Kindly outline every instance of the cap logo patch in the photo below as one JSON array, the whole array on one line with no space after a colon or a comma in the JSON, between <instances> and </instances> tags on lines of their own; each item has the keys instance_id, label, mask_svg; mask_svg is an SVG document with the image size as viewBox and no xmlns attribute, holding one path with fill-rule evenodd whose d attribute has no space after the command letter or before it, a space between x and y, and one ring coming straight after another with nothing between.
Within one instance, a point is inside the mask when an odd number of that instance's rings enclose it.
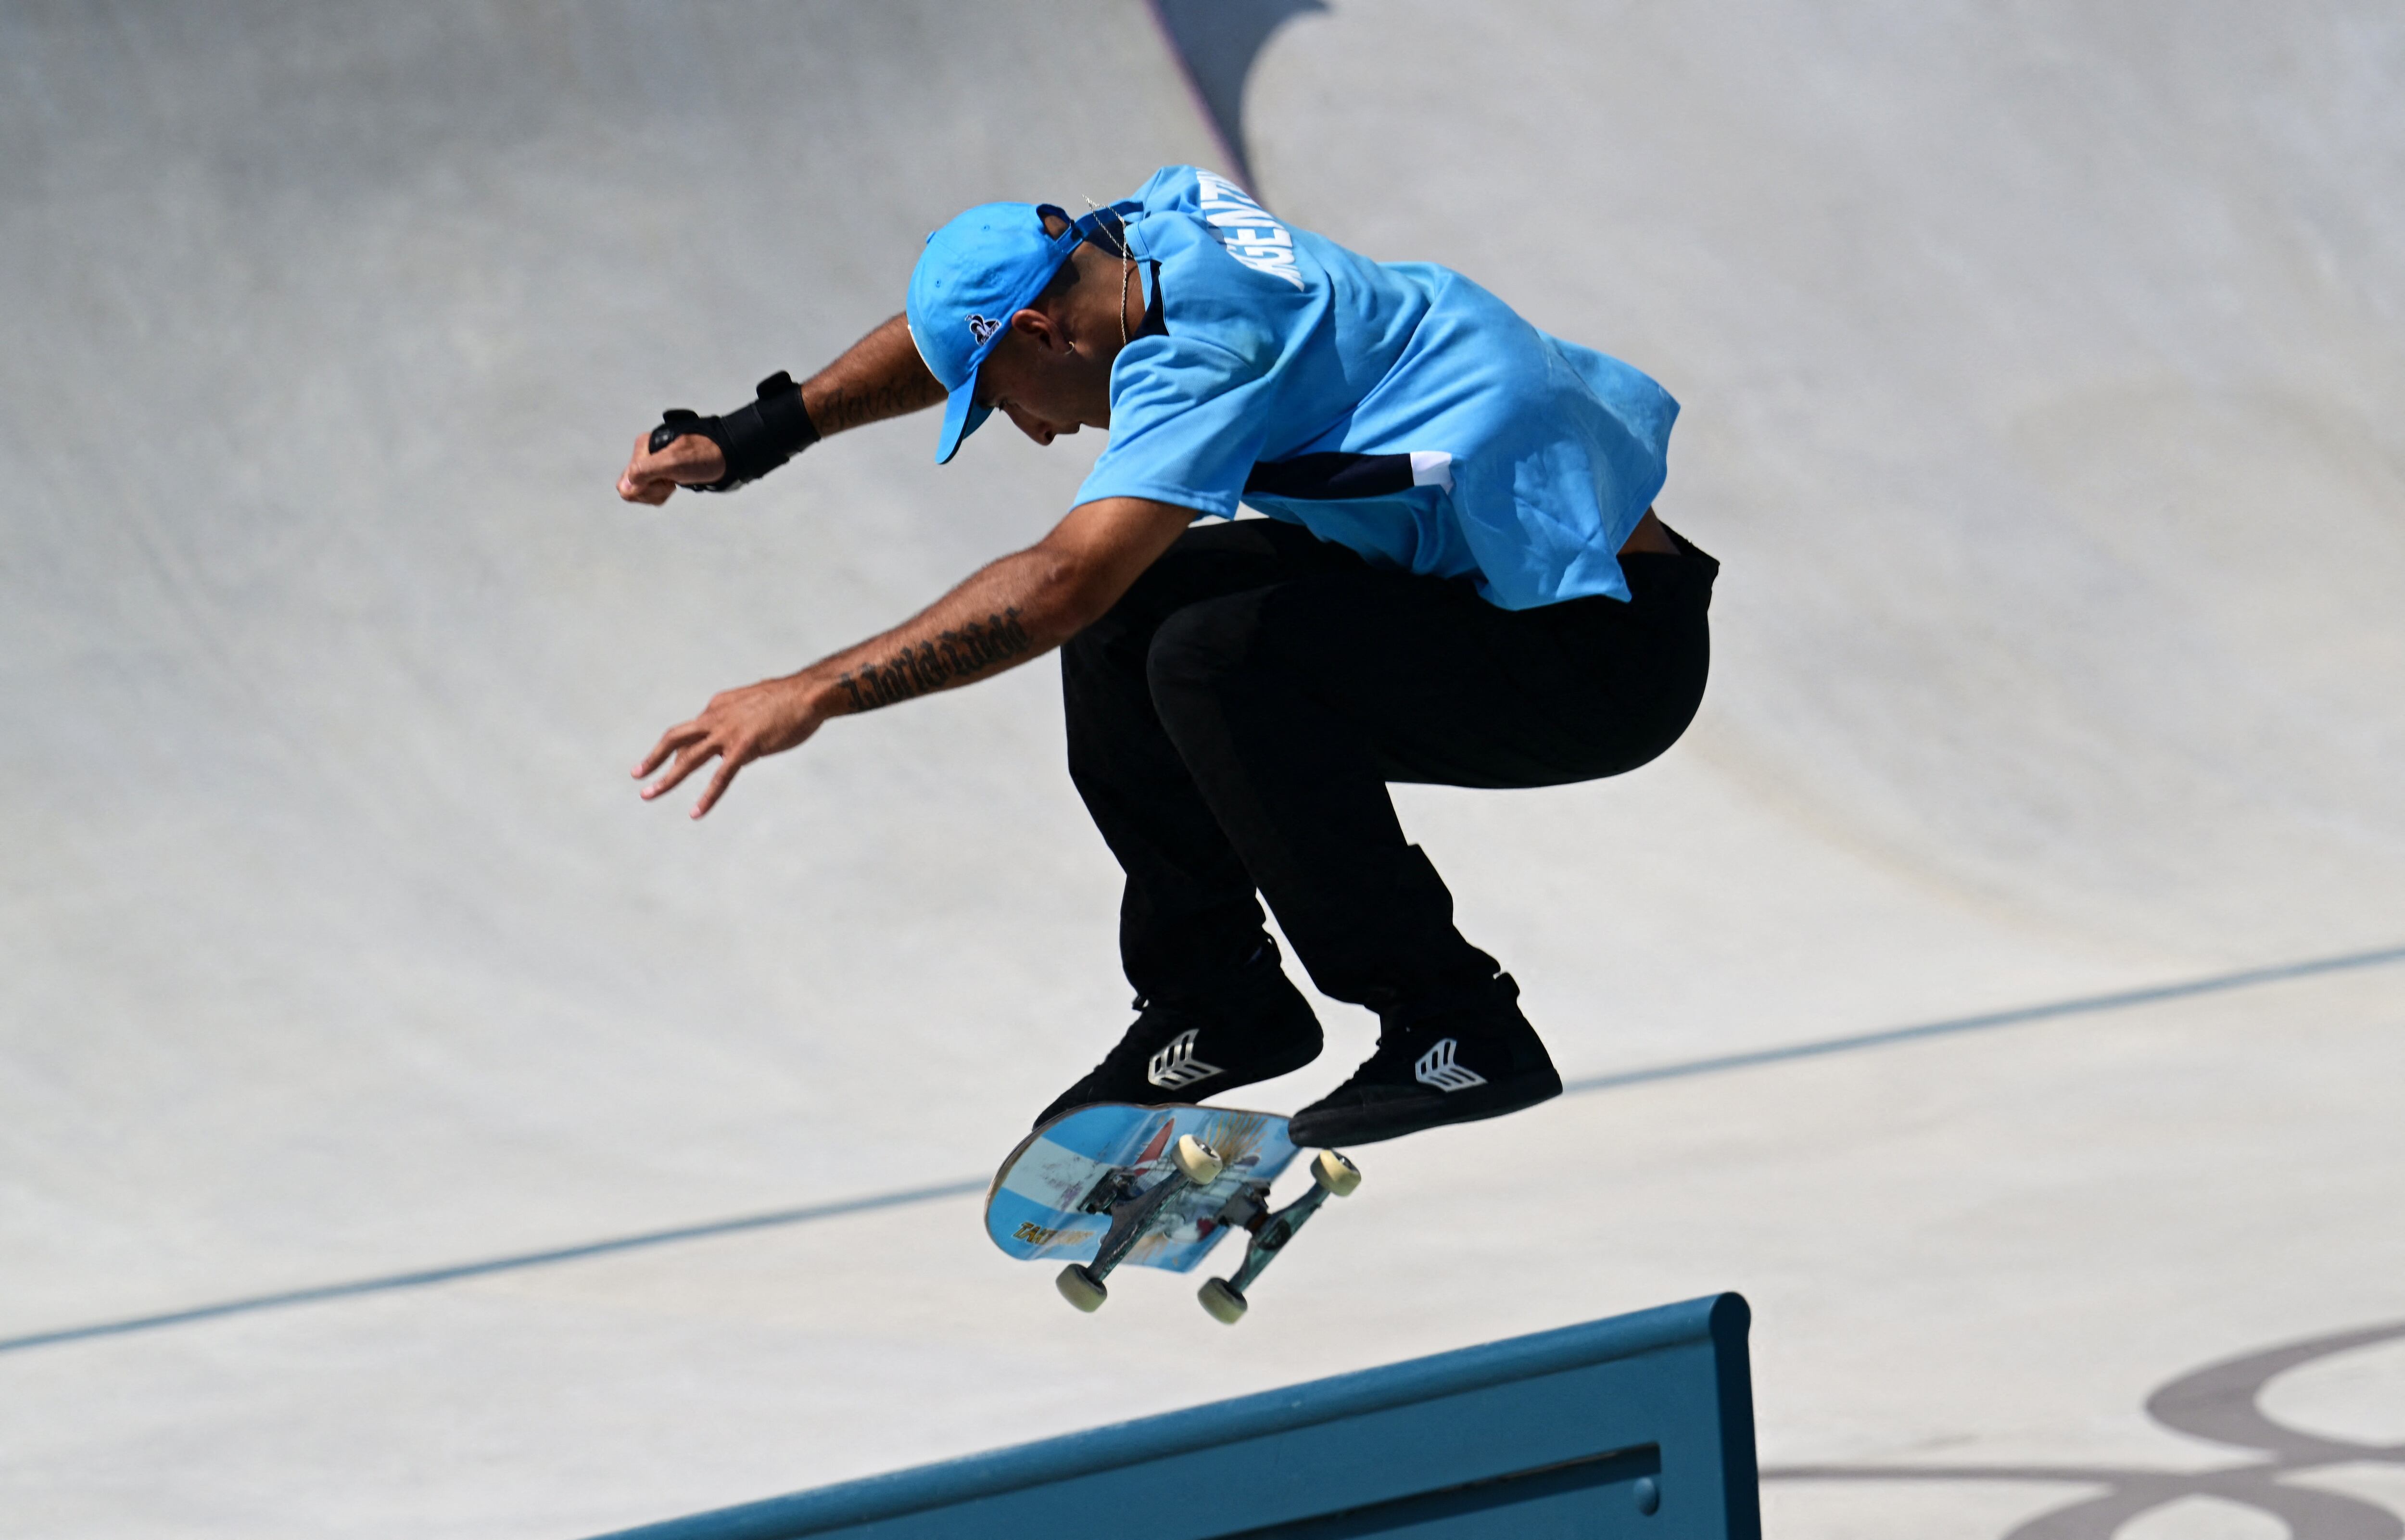
<instances>
[{"instance_id":1,"label":"cap logo patch","mask_svg":"<svg viewBox=\"0 0 2405 1540\"><path fill-rule=\"evenodd\" d=\"M977 345L981 346L1003 326L1000 321L989 318L973 312L966 319Z\"/></svg>"}]
</instances>

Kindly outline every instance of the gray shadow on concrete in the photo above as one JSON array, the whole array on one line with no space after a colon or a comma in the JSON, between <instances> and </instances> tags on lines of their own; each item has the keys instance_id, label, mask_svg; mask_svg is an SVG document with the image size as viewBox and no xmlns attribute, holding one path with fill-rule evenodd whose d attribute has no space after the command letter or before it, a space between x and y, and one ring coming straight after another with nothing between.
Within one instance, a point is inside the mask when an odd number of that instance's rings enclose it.
<instances>
[{"instance_id":1,"label":"gray shadow on concrete","mask_svg":"<svg viewBox=\"0 0 2405 1540\"><path fill-rule=\"evenodd\" d=\"M2340 1464L2405 1464L2405 1445L2365 1445L2290 1428L2274 1421L2258 1404L2264 1389L2279 1375L2314 1361L2405 1337L2405 1320L2322 1336L2224 1360L2185 1374L2155 1391L2145 1404L2150 1418L2175 1432L2262 1457L2216 1469L2173 1472L2107 1466L2004 1466L1838 1465L1765 1468L1763 1481L2033 1482L2103 1489L2031 1519L2009 1531L2002 1540L2108 1540L2124 1526L2155 1509L2189 1497L2217 1498L2276 1518L2295 1540L2400 1540L2405 1521L2388 1509L2351 1496L2285 1483L2286 1477Z\"/></svg>"},{"instance_id":2,"label":"gray shadow on concrete","mask_svg":"<svg viewBox=\"0 0 2405 1540\"><path fill-rule=\"evenodd\" d=\"M1263 197L1253 168L1242 113L1245 86L1260 50L1278 28L1297 15L1328 10L1325 0L1153 0L1153 8L1229 161L1229 170L1258 198Z\"/></svg>"}]
</instances>

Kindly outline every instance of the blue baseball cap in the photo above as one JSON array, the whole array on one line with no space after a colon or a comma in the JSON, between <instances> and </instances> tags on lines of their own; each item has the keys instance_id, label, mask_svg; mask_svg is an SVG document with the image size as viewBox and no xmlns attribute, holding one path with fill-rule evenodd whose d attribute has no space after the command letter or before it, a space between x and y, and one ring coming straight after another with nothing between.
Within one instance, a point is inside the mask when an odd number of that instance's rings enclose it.
<instances>
[{"instance_id":1,"label":"blue baseball cap","mask_svg":"<svg viewBox=\"0 0 2405 1540\"><path fill-rule=\"evenodd\" d=\"M1065 211L1049 204L994 203L971 208L929 235L909 283L906 316L914 342L926 366L949 394L935 462L948 463L963 439L992 413L974 400L979 367L1007 331L1011 315L1032 303L1090 232L1090 219L1074 222L1058 237L1046 232L1046 215L1068 218Z\"/></svg>"}]
</instances>

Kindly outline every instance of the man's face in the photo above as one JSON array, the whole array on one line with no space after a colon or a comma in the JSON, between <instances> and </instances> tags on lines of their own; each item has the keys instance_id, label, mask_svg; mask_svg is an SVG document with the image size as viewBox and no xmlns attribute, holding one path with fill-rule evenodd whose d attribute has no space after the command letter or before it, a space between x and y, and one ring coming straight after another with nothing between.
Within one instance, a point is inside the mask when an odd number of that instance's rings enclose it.
<instances>
[{"instance_id":1,"label":"man's face","mask_svg":"<svg viewBox=\"0 0 2405 1540\"><path fill-rule=\"evenodd\" d=\"M1010 333L999 343L978 371L977 402L1008 415L1023 433L1040 444L1049 444L1057 436L1076 433L1081 426L1109 427L1109 365L1091 349L1076 345L1062 324L1041 311L1027 309L1013 315Z\"/></svg>"}]
</instances>

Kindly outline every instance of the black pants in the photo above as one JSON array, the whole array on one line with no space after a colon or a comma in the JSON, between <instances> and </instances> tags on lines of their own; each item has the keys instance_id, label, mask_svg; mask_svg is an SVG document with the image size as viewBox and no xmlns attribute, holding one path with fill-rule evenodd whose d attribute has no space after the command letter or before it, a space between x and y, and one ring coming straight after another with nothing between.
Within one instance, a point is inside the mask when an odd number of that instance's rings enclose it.
<instances>
[{"instance_id":1,"label":"black pants","mask_svg":"<svg viewBox=\"0 0 2405 1540\"><path fill-rule=\"evenodd\" d=\"M1674 536L1681 553L1624 556L1631 602L1596 596L1514 613L1485 603L1468 582L1373 570L1351 552L1282 522L1252 520L1192 528L1062 655L1071 772L1090 813L1127 875L1119 931L1125 969L1140 994L1156 995L1244 963L1264 940L1257 892L1266 898L1314 983L1329 997L1376 1008L1478 985L1498 967L1454 929L1451 895L1426 857L1405 839L1385 788L1390 780L1495 788L1549 786L1622 774L1663 753L1694 718L1709 669L1708 609L1716 562Z\"/></svg>"}]
</instances>

